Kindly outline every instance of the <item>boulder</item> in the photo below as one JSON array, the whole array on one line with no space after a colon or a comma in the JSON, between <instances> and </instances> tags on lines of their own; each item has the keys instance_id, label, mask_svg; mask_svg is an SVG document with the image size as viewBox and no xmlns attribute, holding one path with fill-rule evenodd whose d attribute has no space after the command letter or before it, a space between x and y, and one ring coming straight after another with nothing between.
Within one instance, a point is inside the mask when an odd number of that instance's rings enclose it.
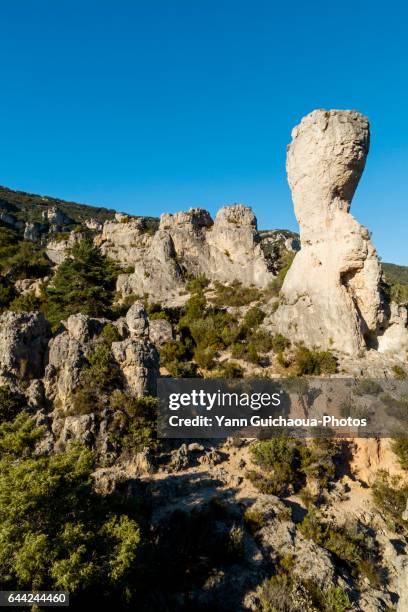
<instances>
[{"instance_id":1,"label":"boulder","mask_svg":"<svg viewBox=\"0 0 408 612\"><path fill-rule=\"evenodd\" d=\"M67 416L64 421L62 429L59 435L59 443L65 445L71 440L79 441L90 447L94 444L96 432L96 419L94 413L87 414L76 416Z\"/></svg>"},{"instance_id":2,"label":"boulder","mask_svg":"<svg viewBox=\"0 0 408 612\"><path fill-rule=\"evenodd\" d=\"M6 312L0 316L0 373L14 377L33 378L40 378L44 372L46 350L50 332L49 324L42 314L33 312L27 313Z\"/></svg>"}]
</instances>

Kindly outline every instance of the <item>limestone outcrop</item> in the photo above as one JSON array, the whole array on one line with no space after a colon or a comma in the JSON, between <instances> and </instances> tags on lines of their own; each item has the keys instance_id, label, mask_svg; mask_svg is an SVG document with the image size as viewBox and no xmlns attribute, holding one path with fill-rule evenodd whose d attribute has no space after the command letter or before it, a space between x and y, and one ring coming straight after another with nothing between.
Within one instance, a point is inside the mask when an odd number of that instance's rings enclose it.
<instances>
[{"instance_id":1,"label":"limestone outcrop","mask_svg":"<svg viewBox=\"0 0 408 612\"><path fill-rule=\"evenodd\" d=\"M142 219L128 219L106 222L101 236L95 240L101 245L102 251L125 266L133 265L134 269L132 273L121 274L118 279L118 290L125 294L135 293L141 296L146 293L161 301L166 302L179 295L185 286L188 275L204 274L209 279L224 282L238 280L247 285L253 284L264 288L273 277L270 264L262 249L255 216L250 208L238 204L220 209L214 221L206 210L199 208L193 208L188 211L161 215L159 228L153 233L147 232Z\"/></svg>"},{"instance_id":2,"label":"limestone outcrop","mask_svg":"<svg viewBox=\"0 0 408 612\"><path fill-rule=\"evenodd\" d=\"M59 405L64 408L69 407L72 394L79 385L81 370L86 363L87 355L99 341L100 334L107 321L100 319L93 319L82 314L76 314L69 317L58 334L50 340L48 350L48 362L46 367L44 380L46 396L51 401L58 401ZM141 303L137 302L129 309L125 321L121 321L121 326L117 328L123 339L112 343L112 354L121 371L126 388L133 395L155 394L156 388L156 380L158 368L158 355L156 349L149 339L149 326L146 312Z\"/></svg>"},{"instance_id":3,"label":"limestone outcrop","mask_svg":"<svg viewBox=\"0 0 408 612\"><path fill-rule=\"evenodd\" d=\"M50 334L49 324L41 313L17 313L9 311L0 316L0 376L12 380L22 378L39 378L43 375L48 341Z\"/></svg>"},{"instance_id":4,"label":"limestone outcrop","mask_svg":"<svg viewBox=\"0 0 408 612\"><path fill-rule=\"evenodd\" d=\"M49 347L48 362L45 373L45 388L48 399L52 401L58 400L61 405L65 406L70 396L78 385L81 369L86 362L85 356L90 347L92 339L99 334L104 324L96 319L92 319L82 314L77 314L69 317L65 323L62 331L49 341Z\"/></svg>"},{"instance_id":5,"label":"limestone outcrop","mask_svg":"<svg viewBox=\"0 0 408 612\"><path fill-rule=\"evenodd\" d=\"M301 250L297 253L284 282L281 293L281 304L274 317L277 328L294 340L303 341L309 346L332 347L352 355L365 348L378 348L378 338L387 329L389 316L381 288L382 274L380 264L368 230L357 222L349 212L351 201L364 168L369 146L369 126L367 118L355 111L317 110L304 117L299 125L294 128L287 155L287 172L294 203L295 212L300 228Z\"/></svg>"},{"instance_id":6,"label":"limestone outcrop","mask_svg":"<svg viewBox=\"0 0 408 612\"><path fill-rule=\"evenodd\" d=\"M124 340L112 343L112 353L122 372L128 392L135 396L150 394L153 395L156 393L156 385L159 363L159 359L157 351L154 345L149 341L149 325L146 312L141 302L135 302L127 313L126 320L130 336Z\"/></svg>"}]
</instances>

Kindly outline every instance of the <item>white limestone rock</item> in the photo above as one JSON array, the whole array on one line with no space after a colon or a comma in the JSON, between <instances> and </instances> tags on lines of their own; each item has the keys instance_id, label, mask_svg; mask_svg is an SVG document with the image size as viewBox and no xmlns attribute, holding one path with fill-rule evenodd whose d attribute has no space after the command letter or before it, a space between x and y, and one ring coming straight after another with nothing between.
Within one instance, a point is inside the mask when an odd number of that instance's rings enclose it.
<instances>
[{"instance_id":1,"label":"white limestone rock","mask_svg":"<svg viewBox=\"0 0 408 612\"><path fill-rule=\"evenodd\" d=\"M364 167L369 147L369 126L367 118L355 111L317 110L306 116L292 132L292 141L288 148L287 169L296 215L300 228L301 249L296 255L282 287L281 305L274 317L278 329L292 339L325 348L332 348L354 355L367 347L377 348L377 336L387 324L381 290L381 267L367 229L359 224L349 212L350 204Z\"/></svg>"},{"instance_id":2,"label":"white limestone rock","mask_svg":"<svg viewBox=\"0 0 408 612\"><path fill-rule=\"evenodd\" d=\"M0 316L0 375L13 378L38 378L43 377L47 344L50 333L49 325L42 314L34 312L28 313L24 312L18 313L8 311Z\"/></svg>"}]
</instances>

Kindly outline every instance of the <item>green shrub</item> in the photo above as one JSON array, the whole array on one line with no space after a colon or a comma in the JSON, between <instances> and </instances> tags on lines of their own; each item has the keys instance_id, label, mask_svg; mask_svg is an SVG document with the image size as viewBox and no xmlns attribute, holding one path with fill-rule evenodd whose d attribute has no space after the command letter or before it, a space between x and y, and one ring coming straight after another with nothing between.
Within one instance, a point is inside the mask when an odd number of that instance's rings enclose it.
<instances>
[{"instance_id":1,"label":"green shrub","mask_svg":"<svg viewBox=\"0 0 408 612\"><path fill-rule=\"evenodd\" d=\"M407 374L405 370L401 366L395 365L394 365L392 369L397 380L403 380L407 378Z\"/></svg>"},{"instance_id":2,"label":"green shrub","mask_svg":"<svg viewBox=\"0 0 408 612\"><path fill-rule=\"evenodd\" d=\"M268 298L272 296L278 296L283 285L286 275L290 268L296 253L290 252L285 252L282 257L278 260L277 265L278 270L277 275L268 285L266 290L266 294Z\"/></svg>"},{"instance_id":3,"label":"green shrub","mask_svg":"<svg viewBox=\"0 0 408 612\"><path fill-rule=\"evenodd\" d=\"M31 242L22 240L17 231L13 229L0 226L0 273L5 274L10 273L13 279L34 278L38 278L46 275L50 269L50 263L45 254L43 247Z\"/></svg>"},{"instance_id":4,"label":"green shrub","mask_svg":"<svg viewBox=\"0 0 408 612\"><path fill-rule=\"evenodd\" d=\"M400 305L408 305L408 284L395 283L391 288L390 296L392 301Z\"/></svg>"},{"instance_id":5,"label":"green shrub","mask_svg":"<svg viewBox=\"0 0 408 612\"><path fill-rule=\"evenodd\" d=\"M214 359L215 355L214 350L208 347L197 346L194 350L194 359L199 366L200 367L208 370L212 369L215 365Z\"/></svg>"},{"instance_id":6,"label":"green shrub","mask_svg":"<svg viewBox=\"0 0 408 612\"><path fill-rule=\"evenodd\" d=\"M400 464L403 469L408 469L408 438L398 437L393 440L392 445L392 450L397 456Z\"/></svg>"},{"instance_id":7,"label":"green shrub","mask_svg":"<svg viewBox=\"0 0 408 612\"><path fill-rule=\"evenodd\" d=\"M90 352L86 355L86 363L81 370L79 384L72 394L72 403L71 414L88 414L92 412L100 412L109 405L109 398L112 391L122 383L121 373L117 364L114 360L111 350L110 344L107 340L103 340L94 346Z\"/></svg>"},{"instance_id":8,"label":"green shrub","mask_svg":"<svg viewBox=\"0 0 408 612\"><path fill-rule=\"evenodd\" d=\"M253 462L262 469L261 474L255 471L249 474L249 478L258 489L276 495L284 494L290 484L296 489L304 486L307 478L313 478L318 484L321 491L336 477L336 461L341 452L341 446L335 441L328 439L311 440L307 444L303 441L281 437L275 437L270 439L257 442L250 448Z\"/></svg>"},{"instance_id":9,"label":"green shrub","mask_svg":"<svg viewBox=\"0 0 408 612\"><path fill-rule=\"evenodd\" d=\"M132 454L142 451L145 447L154 448L158 448L158 442L156 429L156 425L158 401L157 398L146 396L136 398L127 396L124 392L116 391L111 400L111 406L113 409L120 410L127 416L126 421L124 426L120 433L120 438L119 443L123 452Z\"/></svg>"},{"instance_id":10,"label":"green shrub","mask_svg":"<svg viewBox=\"0 0 408 612\"><path fill-rule=\"evenodd\" d=\"M214 284L216 292L216 295L213 301L217 307L237 307L244 306L258 300L262 297L262 292L254 286L248 287L243 286L241 282L235 280L228 285L224 285L217 281Z\"/></svg>"},{"instance_id":11,"label":"green shrub","mask_svg":"<svg viewBox=\"0 0 408 612\"><path fill-rule=\"evenodd\" d=\"M400 398L395 398L387 394L381 394L380 399L385 406L385 410L388 415L404 423L408 422L408 399L405 395Z\"/></svg>"},{"instance_id":12,"label":"green shrub","mask_svg":"<svg viewBox=\"0 0 408 612\"><path fill-rule=\"evenodd\" d=\"M264 492L268 492L271 494L283 494L287 489L288 485L297 482L299 478L300 458L300 442L296 440L282 437L277 437L271 439L258 442L252 446L250 450L254 463L263 470L261 477L257 479L253 474L250 478L255 486Z\"/></svg>"},{"instance_id":13,"label":"green shrub","mask_svg":"<svg viewBox=\"0 0 408 612\"><path fill-rule=\"evenodd\" d=\"M351 609L352 605L348 595L339 587L333 585L322 589L315 583L310 580L305 581L291 573L281 570L278 574L264 581L261 587L259 596L260 604L257 610L262 612L346 612Z\"/></svg>"},{"instance_id":14,"label":"green shrub","mask_svg":"<svg viewBox=\"0 0 408 612\"><path fill-rule=\"evenodd\" d=\"M384 513L387 518L391 528L395 531L408 531L408 521L402 519L402 515L406 507L406 502L408 498L408 485L403 483L399 477L395 476L391 476L383 470L378 472L377 477L372 487L373 501L380 511Z\"/></svg>"},{"instance_id":15,"label":"green shrub","mask_svg":"<svg viewBox=\"0 0 408 612\"><path fill-rule=\"evenodd\" d=\"M265 312L258 307L254 306L249 309L246 313L244 317L244 324L247 328L252 329L258 327L262 323L266 316Z\"/></svg>"},{"instance_id":16,"label":"green shrub","mask_svg":"<svg viewBox=\"0 0 408 612\"><path fill-rule=\"evenodd\" d=\"M42 436L41 431L33 427L32 419L22 413L13 422L0 425L0 521L2 528L2 544L0 548L0 581L3 588L30 590L65 590L75 594L76 605L82 609L90 599L99 606L105 598L113 598L120 608L126 601L130 603L138 590L136 565L139 559L141 542L140 513L136 511L136 504L117 494L104 496L96 494L93 488L94 455L78 445L73 445L63 453L40 455L35 453L34 445Z\"/></svg>"},{"instance_id":17,"label":"green shrub","mask_svg":"<svg viewBox=\"0 0 408 612\"><path fill-rule=\"evenodd\" d=\"M205 288L209 285L209 281L204 274L199 274L198 276L190 278L186 286L187 291L191 293L199 293L203 292Z\"/></svg>"},{"instance_id":18,"label":"green shrub","mask_svg":"<svg viewBox=\"0 0 408 612\"><path fill-rule=\"evenodd\" d=\"M7 387L5 386L0 386L0 424L4 422L13 420L22 409L22 404L20 398Z\"/></svg>"},{"instance_id":19,"label":"green shrub","mask_svg":"<svg viewBox=\"0 0 408 612\"><path fill-rule=\"evenodd\" d=\"M335 373L337 369L337 361L330 351L323 351L311 350L304 346L299 346L295 354L296 372L297 376L308 375L315 375Z\"/></svg>"},{"instance_id":20,"label":"green shrub","mask_svg":"<svg viewBox=\"0 0 408 612\"><path fill-rule=\"evenodd\" d=\"M29 312L40 311L43 301L40 297L37 297L33 291L31 291L23 294L20 294L16 297L13 300L9 305L9 310L17 312Z\"/></svg>"},{"instance_id":21,"label":"green shrub","mask_svg":"<svg viewBox=\"0 0 408 612\"><path fill-rule=\"evenodd\" d=\"M13 284L3 278L4 279L0 279L0 313L8 309L13 300L17 297L17 293L15 289Z\"/></svg>"},{"instance_id":22,"label":"green shrub","mask_svg":"<svg viewBox=\"0 0 408 612\"><path fill-rule=\"evenodd\" d=\"M160 348L160 363L166 367L169 363L176 362L183 360L188 358L190 353L187 347L182 341L178 340L170 340L162 345Z\"/></svg>"},{"instance_id":23,"label":"green shrub","mask_svg":"<svg viewBox=\"0 0 408 612\"><path fill-rule=\"evenodd\" d=\"M357 381L356 385L353 391L355 394L360 396L367 395L377 396L378 394L382 392L382 387L377 381L368 379L363 379L358 381Z\"/></svg>"},{"instance_id":24,"label":"green shrub","mask_svg":"<svg viewBox=\"0 0 408 612\"><path fill-rule=\"evenodd\" d=\"M350 523L342 527L332 524L322 522L318 516L313 507L297 527L305 537L314 541L334 554L339 559L348 565L353 575L366 577L372 586L379 587L381 583L381 574L379 564L378 545L368 534L366 529L359 523Z\"/></svg>"},{"instance_id":25,"label":"green shrub","mask_svg":"<svg viewBox=\"0 0 408 612\"><path fill-rule=\"evenodd\" d=\"M101 337L105 340L108 345L110 345L114 342L120 341L121 337L117 327L111 323L107 323L104 327L101 333Z\"/></svg>"},{"instance_id":26,"label":"green shrub","mask_svg":"<svg viewBox=\"0 0 408 612\"><path fill-rule=\"evenodd\" d=\"M272 338L270 334L265 330L260 330L253 333L248 339L248 344L252 344L256 350L260 353L265 353L269 352L272 348Z\"/></svg>"},{"instance_id":27,"label":"green shrub","mask_svg":"<svg viewBox=\"0 0 408 612\"><path fill-rule=\"evenodd\" d=\"M227 379L231 379L242 378L244 377L244 371L242 367L238 364L232 361L228 361L228 362L222 365L220 371L221 376Z\"/></svg>"},{"instance_id":28,"label":"green shrub","mask_svg":"<svg viewBox=\"0 0 408 612\"><path fill-rule=\"evenodd\" d=\"M285 337L281 334L277 334L272 338L271 343L272 350L276 353L281 353L287 348L290 346L290 341Z\"/></svg>"}]
</instances>

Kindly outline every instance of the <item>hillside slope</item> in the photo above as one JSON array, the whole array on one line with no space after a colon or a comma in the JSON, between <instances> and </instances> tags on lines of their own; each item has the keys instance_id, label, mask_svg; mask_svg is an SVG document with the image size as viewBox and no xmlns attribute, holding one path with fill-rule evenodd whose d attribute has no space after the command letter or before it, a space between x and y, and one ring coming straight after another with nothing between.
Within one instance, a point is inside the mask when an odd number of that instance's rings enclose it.
<instances>
[{"instance_id":1,"label":"hillside slope","mask_svg":"<svg viewBox=\"0 0 408 612\"><path fill-rule=\"evenodd\" d=\"M19 191L12 190L4 186L0 186L0 212L5 211L12 215L18 220L28 222L37 221L41 221L43 212L52 206L56 206L63 212L77 223L81 223L87 220L94 219L102 223L110 219L114 219L115 210L103 207L99 207L73 202L68 202L58 198L40 195Z\"/></svg>"}]
</instances>

